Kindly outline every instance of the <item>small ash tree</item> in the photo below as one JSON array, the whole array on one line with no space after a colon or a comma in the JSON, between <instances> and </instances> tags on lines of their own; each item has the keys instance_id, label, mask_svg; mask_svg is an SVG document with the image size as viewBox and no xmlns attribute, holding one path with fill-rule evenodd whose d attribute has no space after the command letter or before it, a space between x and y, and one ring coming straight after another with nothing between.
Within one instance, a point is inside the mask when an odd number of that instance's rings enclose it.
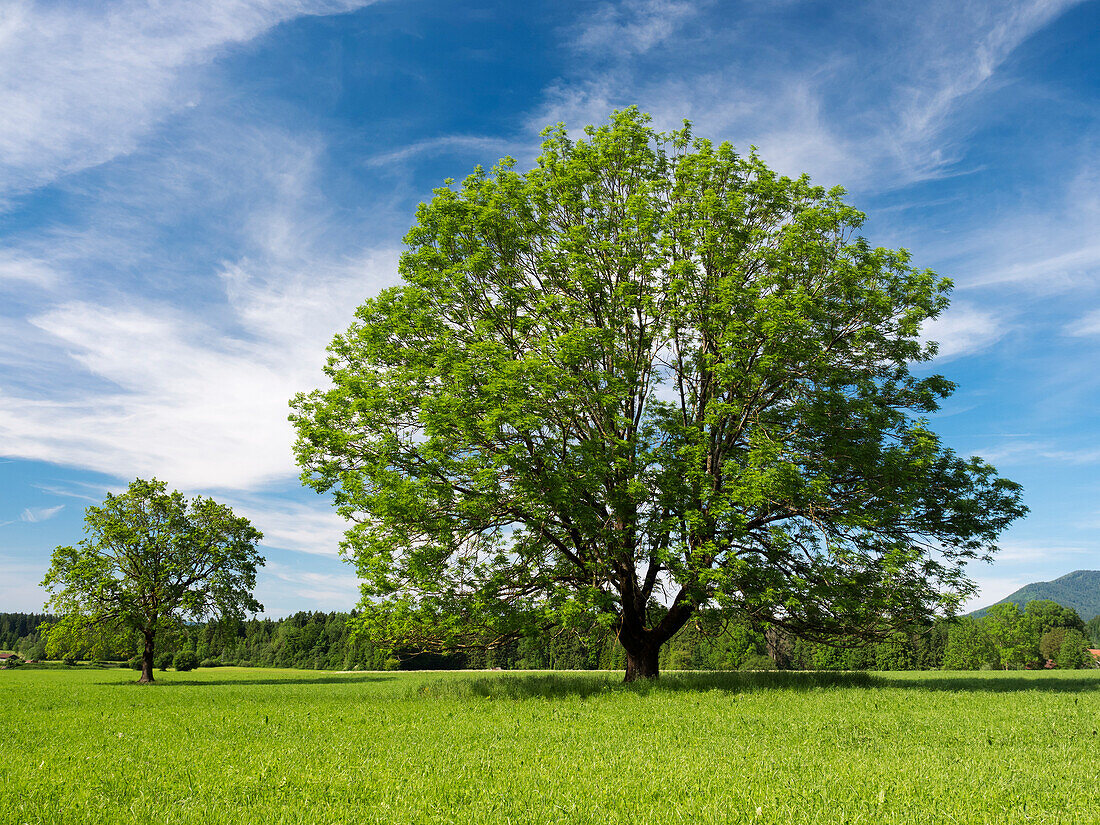
<instances>
[{"instance_id":1,"label":"small ash tree","mask_svg":"<svg viewBox=\"0 0 1100 825\"><path fill-rule=\"evenodd\" d=\"M158 632L186 620L199 621L212 617L240 617L264 609L253 596L257 568L265 562L255 548L263 535L247 520L210 498L196 497L188 501L179 491L167 492L165 482L137 479L121 495L108 494L102 505L87 508L85 515L85 538L76 546L57 547L42 585L51 594L45 608L60 615L60 621L48 630L47 652L56 657L82 650L96 651L110 635L129 630L137 633L143 641L140 683L153 683L155 643Z\"/></svg>"}]
</instances>

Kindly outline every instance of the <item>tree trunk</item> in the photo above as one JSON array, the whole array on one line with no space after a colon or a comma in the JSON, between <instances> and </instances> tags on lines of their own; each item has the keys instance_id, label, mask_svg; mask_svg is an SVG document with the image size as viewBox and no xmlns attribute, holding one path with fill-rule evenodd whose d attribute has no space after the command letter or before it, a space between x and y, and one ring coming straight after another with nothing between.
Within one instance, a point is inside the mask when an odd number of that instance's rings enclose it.
<instances>
[{"instance_id":1,"label":"tree trunk","mask_svg":"<svg viewBox=\"0 0 1100 825\"><path fill-rule=\"evenodd\" d=\"M659 679L659 658L660 644L642 646L634 650L624 647L626 654L626 668L624 682L629 683L641 679Z\"/></svg>"},{"instance_id":2,"label":"tree trunk","mask_svg":"<svg viewBox=\"0 0 1100 825\"><path fill-rule=\"evenodd\" d=\"M154 682L153 669L154 645L154 635L151 633L145 633L145 645L143 650L141 676L139 680L140 684L148 684Z\"/></svg>"}]
</instances>

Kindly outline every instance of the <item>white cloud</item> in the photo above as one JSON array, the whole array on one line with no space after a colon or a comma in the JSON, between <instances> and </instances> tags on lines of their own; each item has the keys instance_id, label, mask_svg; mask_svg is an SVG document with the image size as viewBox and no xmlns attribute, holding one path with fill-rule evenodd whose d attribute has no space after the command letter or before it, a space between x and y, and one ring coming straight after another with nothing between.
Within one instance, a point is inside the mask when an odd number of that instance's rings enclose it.
<instances>
[{"instance_id":1,"label":"white cloud","mask_svg":"<svg viewBox=\"0 0 1100 825\"><path fill-rule=\"evenodd\" d=\"M350 570L345 574L334 574L305 571L278 564L267 564L264 569L282 581L314 587L325 587L332 590L337 590L345 594L358 594L358 579Z\"/></svg>"},{"instance_id":2,"label":"white cloud","mask_svg":"<svg viewBox=\"0 0 1100 825\"><path fill-rule=\"evenodd\" d=\"M1001 463L1033 463L1054 462L1061 464L1080 466L1100 462L1100 447L1059 448L1047 441L1017 440L1004 442L1000 445L977 451L987 461Z\"/></svg>"},{"instance_id":3,"label":"white cloud","mask_svg":"<svg viewBox=\"0 0 1100 825\"><path fill-rule=\"evenodd\" d=\"M544 92L544 103L528 120L528 130L537 131L549 123L563 122L573 129L606 122L611 111L635 104L653 116L654 126L665 131L680 128L684 119L692 121L695 133L712 139L731 141L739 151L746 152L752 144L758 146L764 159L781 173L796 175L808 171L818 180L831 183L861 180L871 174L870 155L838 125L826 118L812 78L786 73L751 78L731 87L726 70L693 75L668 77L655 81L637 79L628 71L603 72L593 79L552 83Z\"/></svg>"},{"instance_id":4,"label":"white cloud","mask_svg":"<svg viewBox=\"0 0 1100 825\"><path fill-rule=\"evenodd\" d=\"M496 137L469 135L447 135L414 142L393 151L382 153L368 157L362 163L367 167L382 167L407 161L420 156L450 153L476 153L482 156L481 165L489 166L504 156L516 152L530 151L535 143L519 143Z\"/></svg>"},{"instance_id":5,"label":"white cloud","mask_svg":"<svg viewBox=\"0 0 1100 825\"><path fill-rule=\"evenodd\" d=\"M606 121L609 111L637 103L662 129L677 128L684 117L694 121L698 134L729 140L742 150L756 144L769 164L789 175L807 172L822 183L883 189L953 173L969 130L954 122L963 101L992 83L1005 60L1018 45L1080 0L1035 0L1008 7L931 1L918 7L869 4L859 13L861 38L882 44L858 60L840 44L824 37L803 49L775 50L774 60L748 39L773 37L782 32L767 16L778 9L764 5L746 12L736 25L717 26L704 38L677 43L678 48L709 57L707 68L657 73L639 63L622 59L606 70L593 65L607 51L628 58L672 38L694 10L680 9L666 21L657 11L662 4L629 1L599 7L578 41L591 58L546 88L543 103L530 115L531 126L563 121L574 128Z\"/></svg>"},{"instance_id":6,"label":"white cloud","mask_svg":"<svg viewBox=\"0 0 1100 825\"><path fill-rule=\"evenodd\" d=\"M1012 564L1033 563L1042 565L1056 558L1065 559L1067 564L1073 564L1072 558L1076 556L1095 554L1095 548L1080 545L1053 543L1038 544L1031 542L1013 540L999 542L1000 550L995 557L997 563Z\"/></svg>"},{"instance_id":7,"label":"white cloud","mask_svg":"<svg viewBox=\"0 0 1100 825\"><path fill-rule=\"evenodd\" d=\"M573 46L579 50L600 54L628 55L644 53L666 40L676 32L686 20L698 14L701 3L684 0L625 0L619 3L605 3L580 20L574 31Z\"/></svg>"},{"instance_id":8,"label":"white cloud","mask_svg":"<svg viewBox=\"0 0 1100 825\"><path fill-rule=\"evenodd\" d=\"M0 192L14 193L46 183L61 175L102 163L134 149L143 136L170 114L194 103L201 93L193 67L212 60L228 46L249 41L282 22L302 15L339 13L364 6L373 0L166 0L153 4L139 0L87 3L36 3L31 0L7 0L0 10L0 112Z\"/></svg>"},{"instance_id":9,"label":"white cloud","mask_svg":"<svg viewBox=\"0 0 1100 825\"><path fill-rule=\"evenodd\" d=\"M124 491L125 486L118 486L109 488L85 482L71 482L66 485L56 484L43 484L37 483L30 485L41 491L54 496L68 497L97 504L103 501L107 492L118 494Z\"/></svg>"},{"instance_id":10,"label":"white cloud","mask_svg":"<svg viewBox=\"0 0 1100 825\"><path fill-rule=\"evenodd\" d=\"M21 288L30 285L44 287L53 286L57 281L57 274L46 262L30 257L19 255L9 251L0 250L0 287L6 283L18 284Z\"/></svg>"},{"instance_id":11,"label":"white cloud","mask_svg":"<svg viewBox=\"0 0 1100 825\"><path fill-rule=\"evenodd\" d=\"M1066 330L1069 335L1083 337L1100 336L1100 310L1093 310L1069 325Z\"/></svg>"},{"instance_id":12,"label":"white cloud","mask_svg":"<svg viewBox=\"0 0 1100 825\"><path fill-rule=\"evenodd\" d=\"M1009 328L1002 316L964 304L954 304L938 317L926 323L922 330L922 339L939 343L938 359L946 360L961 356L975 354L989 348L1006 334Z\"/></svg>"},{"instance_id":13,"label":"white cloud","mask_svg":"<svg viewBox=\"0 0 1100 825\"><path fill-rule=\"evenodd\" d=\"M1061 226L1048 215L1034 221L1014 220L1003 225L987 239L988 258L1000 263L986 264L976 277L967 279L965 286L969 288L1004 283L1020 284L1046 292L1057 292L1100 283L1100 244L1081 241L1094 223L1079 218ZM1049 235L1045 231L1045 224L1051 224Z\"/></svg>"},{"instance_id":14,"label":"white cloud","mask_svg":"<svg viewBox=\"0 0 1100 825\"><path fill-rule=\"evenodd\" d=\"M961 290L1003 285L1039 294L1053 294L1093 290L1100 285L1100 243L1096 239L1096 226L1100 225L1100 165L1096 161L1095 141L1083 143L1067 153L1063 165L1067 170L1051 195L1040 197L1037 191L1018 192L1019 202L1010 203L1005 216L994 220L984 217L962 237L954 237L946 242L942 256L958 261L951 267Z\"/></svg>"},{"instance_id":15,"label":"white cloud","mask_svg":"<svg viewBox=\"0 0 1100 825\"><path fill-rule=\"evenodd\" d=\"M20 520L29 523L38 523L52 518L62 511L65 505L59 505L51 507L31 508L25 508L20 515Z\"/></svg>"},{"instance_id":16,"label":"white cloud","mask_svg":"<svg viewBox=\"0 0 1100 825\"><path fill-rule=\"evenodd\" d=\"M225 270L231 306L244 331L229 338L190 313L160 305L137 307L76 302L61 304L33 318L32 323L63 347L88 376L106 384L98 391L73 383L71 391L55 399L26 398L0 393L0 442L5 455L85 467L119 477L158 476L176 488L244 488L296 474L291 454L292 430L287 420L289 398L321 383L324 349L334 332L345 326L354 307L395 272L394 254L383 253L337 264L318 260L311 266L258 276L237 263Z\"/></svg>"},{"instance_id":17,"label":"white cloud","mask_svg":"<svg viewBox=\"0 0 1100 825\"><path fill-rule=\"evenodd\" d=\"M274 498L266 499L253 496L226 499L236 514L247 517L264 535L263 545L315 555L334 557L339 556L339 545L349 524L337 514L330 502L319 498L316 504L306 504Z\"/></svg>"},{"instance_id":18,"label":"white cloud","mask_svg":"<svg viewBox=\"0 0 1100 825\"><path fill-rule=\"evenodd\" d=\"M272 479L295 477L288 400L295 394L322 384L325 349L334 333L347 327L356 306L396 278L398 250L388 247L364 249L359 228L333 212L320 190L318 168L325 148L318 139L274 128L201 117L179 136L174 151L166 156L126 158L124 184L112 178L88 208L88 228L37 236L11 254L41 260L59 279L26 318L0 326L0 364L6 370L0 390L0 455L41 460L100 471L116 478L157 476L173 487L188 489L252 489ZM210 240L236 251L230 260L190 261L189 250L166 252L159 242L182 222L201 222ZM117 275L121 262L136 270L133 285Z\"/></svg>"},{"instance_id":19,"label":"white cloud","mask_svg":"<svg viewBox=\"0 0 1100 825\"><path fill-rule=\"evenodd\" d=\"M905 33L904 48L889 49L883 55L884 60L896 63L906 81L896 88L893 97L891 133L896 143L897 157L903 164L915 148L921 151L912 167L918 174L927 173L950 159L950 150L944 153L939 137L960 101L988 83L1008 56L1024 41L1081 0L1027 0L1008 4L936 2L925 4L917 12L910 6L877 5L874 12L884 17L884 28Z\"/></svg>"}]
</instances>

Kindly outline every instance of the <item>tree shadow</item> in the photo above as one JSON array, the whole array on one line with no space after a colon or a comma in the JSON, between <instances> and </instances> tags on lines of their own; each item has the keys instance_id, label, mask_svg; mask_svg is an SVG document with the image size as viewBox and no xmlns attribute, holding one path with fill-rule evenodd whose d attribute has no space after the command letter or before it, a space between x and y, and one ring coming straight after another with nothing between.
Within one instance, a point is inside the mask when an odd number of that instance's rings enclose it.
<instances>
[{"instance_id":1,"label":"tree shadow","mask_svg":"<svg viewBox=\"0 0 1100 825\"><path fill-rule=\"evenodd\" d=\"M155 679L151 686L176 687L221 687L271 685L333 684L347 684L354 683L363 684L384 682L394 680L394 676L378 674L355 674L333 673L328 675L280 677L266 677L219 679L186 678L182 679ZM131 681L112 683L121 686L135 685L141 686L139 681Z\"/></svg>"},{"instance_id":2,"label":"tree shadow","mask_svg":"<svg viewBox=\"0 0 1100 825\"><path fill-rule=\"evenodd\" d=\"M642 680L628 684L622 682L621 674L614 672L584 673L502 674L469 678L450 678L438 679L418 685L411 691L414 695L429 698L478 698L520 700L531 699L587 698L592 696L631 693L639 695L669 692L715 692L740 693L758 690L779 689L795 692L802 692L834 688L877 687L876 677L864 672L814 672L764 671L760 672L676 672L663 674L658 680Z\"/></svg>"},{"instance_id":3,"label":"tree shadow","mask_svg":"<svg viewBox=\"0 0 1100 825\"><path fill-rule=\"evenodd\" d=\"M914 672L896 673L813 671L758 671L754 672L667 672L655 681L644 680L630 684L621 682L621 672L597 672L498 674L463 678L447 677L422 683L411 689L413 695L428 698L478 698L508 700L576 698L583 699L600 695L633 693L640 695L671 692L712 692L741 693L765 690L779 690L796 693L848 688L1007 693L1032 691L1070 693L1088 693L1100 691L1100 672L1037 672L1027 671L962 673Z\"/></svg>"},{"instance_id":4,"label":"tree shadow","mask_svg":"<svg viewBox=\"0 0 1100 825\"><path fill-rule=\"evenodd\" d=\"M1090 671L988 671L969 673L947 673L923 672L919 675L883 674L878 676L879 686L886 688L917 689L933 691L1007 693L1030 692L1090 693L1100 691L1100 672Z\"/></svg>"}]
</instances>

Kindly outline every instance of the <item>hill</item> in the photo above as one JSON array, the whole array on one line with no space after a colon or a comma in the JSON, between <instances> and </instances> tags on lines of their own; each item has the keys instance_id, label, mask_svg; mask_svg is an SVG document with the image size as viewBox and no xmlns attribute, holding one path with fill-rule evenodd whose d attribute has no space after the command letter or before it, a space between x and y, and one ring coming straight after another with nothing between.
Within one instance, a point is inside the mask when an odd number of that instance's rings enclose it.
<instances>
[{"instance_id":1,"label":"hill","mask_svg":"<svg viewBox=\"0 0 1100 825\"><path fill-rule=\"evenodd\" d=\"M1073 608L1085 622L1100 614L1100 571L1090 570L1078 570L1048 582L1039 582L1028 584L996 603L1016 603L1022 610L1028 602L1045 599L1053 600L1063 606ZM969 614L979 618L988 611L989 606Z\"/></svg>"}]
</instances>

